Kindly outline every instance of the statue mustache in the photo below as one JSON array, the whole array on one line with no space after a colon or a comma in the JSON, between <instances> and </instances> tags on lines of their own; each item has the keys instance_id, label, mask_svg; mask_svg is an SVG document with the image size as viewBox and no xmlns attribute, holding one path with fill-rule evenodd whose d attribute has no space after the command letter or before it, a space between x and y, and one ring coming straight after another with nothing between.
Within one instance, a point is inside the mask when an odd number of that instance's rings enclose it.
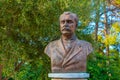
<instances>
[{"instance_id":1,"label":"statue mustache","mask_svg":"<svg viewBox=\"0 0 120 80\"><path fill-rule=\"evenodd\" d=\"M63 31L71 31L69 26L63 26L62 32Z\"/></svg>"}]
</instances>

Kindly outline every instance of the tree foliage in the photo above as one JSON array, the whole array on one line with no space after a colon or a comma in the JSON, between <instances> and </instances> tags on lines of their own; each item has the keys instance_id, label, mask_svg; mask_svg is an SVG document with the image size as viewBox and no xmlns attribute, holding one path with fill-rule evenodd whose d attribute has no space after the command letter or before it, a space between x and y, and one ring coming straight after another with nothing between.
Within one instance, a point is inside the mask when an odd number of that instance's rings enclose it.
<instances>
[{"instance_id":1,"label":"tree foliage","mask_svg":"<svg viewBox=\"0 0 120 80\"><path fill-rule=\"evenodd\" d=\"M119 22L114 19L109 24L109 19L108 15L114 17L119 16L119 7L111 8L110 7L105 0L90 0L92 1L84 0L51 0L0 0L0 54L0 63L2 66L2 79L24 80L48 80L50 79L46 76L50 71L50 60L44 53L44 49L47 44L51 41L59 38L60 36L59 25L59 15L65 11L71 11L77 14L81 23L78 27L76 33L79 39L83 39L90 42L95 46L95 50L88 60L88 70L91 74L90 80L106 80L110 78L111 79L116 79L116 80L120 78L119 73L120 73L119 69L120 65L117 63L120 63L120 57L118 52L116 48L119 43L120 30L120 26ZM109 52L109 57L105 55L105 47L111 45L113 46L111 50ZM106 32L110 33L105 36L104 31L106 30L105 26L105 24L109 25ZM102 21L101 19L103 15L107 15L107 17ZM109 67L107 66L106 65L106 61L109 61ZM106 14L111 11L113 13L112 15ZM101 23L103 24L102 29L98 29L101 28ZM91 23L96 24L92 26L91 27ZM107 22L106 24L105 21Z\"/></svg>"}]
</instances>

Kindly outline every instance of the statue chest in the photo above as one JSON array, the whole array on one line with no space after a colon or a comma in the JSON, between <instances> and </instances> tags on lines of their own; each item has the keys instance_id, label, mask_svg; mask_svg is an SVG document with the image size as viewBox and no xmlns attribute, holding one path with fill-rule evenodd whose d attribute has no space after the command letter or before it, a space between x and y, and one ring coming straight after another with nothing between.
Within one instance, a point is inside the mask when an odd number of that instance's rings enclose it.
<instances>
[{"instance_id":1,"label":"statue chest","mask_svg":"<svg viewBox=\"0 0 120 80\"><path fill-rule=\"evenodd\" d=\"M72 48L70 51L71 52L68 52L66 56L64 53L65 52L60 50L62 49L54 49L52 50L51 59L51 67L53 72L72 72L70 71L75 72L81 72L79 71L83 72L86 71L86 57L87 57L85 52L82 48L78 49L77 50Z\"/></svg>"}]
</instances>

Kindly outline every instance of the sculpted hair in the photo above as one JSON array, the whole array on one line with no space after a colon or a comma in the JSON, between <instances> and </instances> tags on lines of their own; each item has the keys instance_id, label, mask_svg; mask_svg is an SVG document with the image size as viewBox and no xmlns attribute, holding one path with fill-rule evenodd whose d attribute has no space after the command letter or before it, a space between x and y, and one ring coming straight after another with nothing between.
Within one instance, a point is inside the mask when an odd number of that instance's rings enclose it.
<instances>
[{"instance_id":1,"label":"sculpted hair","mask_svg":"<svg viewBox=\"0 0 120 80\"><path fill-rule=\"evenodd\" d=\"M69 11L65 12L62 12L64 13L60 15L59 22L60 20L63 15L69 15L73 16L76 22L76 28L78 25L78 16L76 14Z\"/></svg>"}]
</instances>

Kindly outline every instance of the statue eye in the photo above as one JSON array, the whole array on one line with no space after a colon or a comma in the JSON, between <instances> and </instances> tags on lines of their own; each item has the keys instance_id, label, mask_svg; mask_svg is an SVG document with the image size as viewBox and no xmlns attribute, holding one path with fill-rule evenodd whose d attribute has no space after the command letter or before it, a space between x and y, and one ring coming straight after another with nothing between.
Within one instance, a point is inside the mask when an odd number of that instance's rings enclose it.
<instances>
[{"instance_id":1,"label":"statue eye","mask_svg":"<svg viewBox=\"0 0 120 80\"><path fill-rule=\"evenodd\" d=\"M67 20L67 23L73 23L73 21L71 20Z\"/></svg>"},{"instance_id":2,"label":"statue eye","mask_svg":"<svg viewBox=\"0 0 120 80\"><path fill-rule=\"evenodd\" d=\"M66 22L64 20L60 22L63 24Z\"/></svg>"}]
</instances>

